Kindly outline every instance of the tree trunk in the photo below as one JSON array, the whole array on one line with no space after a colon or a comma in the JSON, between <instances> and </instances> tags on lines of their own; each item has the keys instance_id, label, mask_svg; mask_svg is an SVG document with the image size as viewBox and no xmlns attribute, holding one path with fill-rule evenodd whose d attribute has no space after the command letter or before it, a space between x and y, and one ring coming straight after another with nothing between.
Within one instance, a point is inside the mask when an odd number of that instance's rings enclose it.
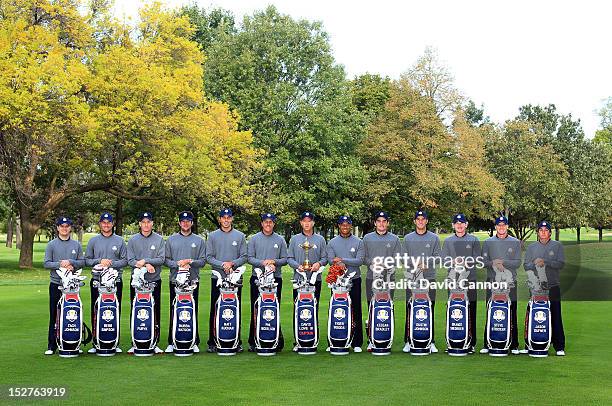
<instances>
[{"instance_id":1,"label":"tree trunk","mask_svg":"<svg viewBox=\"0 0 612 406\"><path fill-rule=\"evenodd\" d=\"M581 228L579 225L576 229L576 232L577 244L580 244Z\"/></svg>"},{"instance_id":2,"label":"tree trunk","mask_svg":"<svg viewBox=\"0 0 612 406\"><path fill-rule=\"evenodd\" d=\"M77 235L78 241L81 246L83 245L84 227L80 226L79 228L78 226Z\"/></svg>"},{"instance_id":3,"label":"tree trunk","mask_svg":"<svg viewBox=\"0 0 612 406\"><path fill-rule=\"evenodd\" d=\"M14 228L16 240L16 248L20 250L21 250L22 244L22 225L21 216L17 217L16 218L14 224Z\"/></svg>"},{"instance_id":4,"label":"tree trunk","mask_svg":"<svg viewBox=\"0 0 612 406\"><path fill-rule=\"evenodd\" d=\"M604 227L600 226L598 228L598 241L601 242L603 241L603 228Z\"/></svg>"},{"instance_id":5,"label":"tree trunk","mask_svg":"<svg viewBox=\"0 0 612 406\"><path fill-rule=\"evenodd\" d=\"M19 268L33 268L33 250L34 238L36 234L40 227L40 224L34 224L30 222L27 218L21 216L21 246L19 260Z\"/></svg>"},{"instance_id":6,"label":"tree trunk","mask_svg":"<svg viewBox=\"0 0 612 406\"><path fill-rule=\"evenodd\" d=\"M13 230L14 218L12 210L9 214L7 222L7 232L6 247L11 248L12 248L13 232Z\"/></svg>"},{"instance_id":7,"label":"tree trunk","mask_svg":"<svg viewBox=\"0 0 612 406\"><path fill-rule=\"evenodd\" d=\"M123 234L123 226L124 222L123 220L124 216L123 209L123 198L119 197L118 196L116 200L115 217L115 233L120 236L124 235Z\"/></svg>"},{"instance_id":8,"label":"tree trunk","mask_svg":"<svg viewBox=\"0 0 612 406\"><path fill-rule=\"evenodd\" d=\"M555 241L559 241L560 237L560 229L557 225L555 228Z\"/></svg>"}]
</instances>

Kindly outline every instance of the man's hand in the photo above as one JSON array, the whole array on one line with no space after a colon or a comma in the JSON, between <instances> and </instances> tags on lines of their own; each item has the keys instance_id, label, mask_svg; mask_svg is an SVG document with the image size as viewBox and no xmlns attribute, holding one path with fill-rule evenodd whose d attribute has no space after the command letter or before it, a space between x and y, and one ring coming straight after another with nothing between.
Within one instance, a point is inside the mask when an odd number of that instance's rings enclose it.
<instances>
[{"instance_id":1,"label":"man's hand","mask_svg":"<svg viewBox=\"0 0 612 406\"><path fill-rule=\"evenodd\" d=\"M74 271L74 266L71 264L67 264L69 265L65 268L68 269L70 271Z\"/></svg>"},{"instance_id":2,"label":"man's hand","mask_svg":"<svg viewBox=\"0 0 612 406\"><path fill-rule=\"evenodd\" d=\"M494 268L498 270L502 270L504 269L503 265L504 263L503 259L494 259L492 262Z\"/></svg>"},{"instance_id":3,"label":"man's hand","mask_svg":"<svg viewBox=\"0 0 612 406\"><path fill-rule=\"evenodd\" d=\"M222 266L226 274L230 274L232 271L234 264L232 261L226 261L228 262L223 262Z\"/></svg>"},{"instance_id":4,"label":"man's hand","mask_svg":"<svg viewBox=\"0 0 612 406\"><path fill-rule=\"evenodd\" d=\"M545 266L545 264L544 259L540 258L536 258L534 261L534 264L539 267L541 267Z\"/></svg>"},{"instance_id":5,"label":"man's hand","mask_svg":"<svg viewBox=\"0 0 612 406\"><path fill-rule=\"evenodd\" d=\"M112 260L108 259L102 259L99 264L106 268L110 267L112 263Z\"/></svg>"},{"instance_id":6,"label":"man's hand","mask_svg":"<svg viewBox=\"0 0 612 406\"><path fill-rule=\"evenodd\" d=\"M267 259L261 262L265 266L275 266L275 260L273 259Z\"/></svg>"},{"instance_id":7,"label":"man's hand","mask_svg":"<svg viewBox=\"0 0 612 406\"><path fill-rule=\"evenodd\" d=\"M185 259L177 261L177 263L178 267L182 268L186 268L188 269L190 268L190 264L194 261L191 259Z\"/></svg>"},{"instance_id":8,"label":"man's hand","mask_svg":"<svg viewBox=\"0 0 612 406\"><path fill-rule=\"evenodd\" d=\"M342 262L342 258L338 257L334 257L336 258L333 258L332 262L333 264L337 264Z\"/></svg>"},{"instance_id":9,"label":"man's hand","mask_svg":"<svg viewBox=\"0 0 612 406\"><path fill-rule=\"evenodd\" d=\"M314 262L316 263L312 264L311 269L312 272L316 272L320 269L321 265L319 262Z\"/></svg>"},{"instance_id":10,"label":"man's hand","mask_svg":"<svg viewBox=\"0 0 612 406\"><path fill-rule=\"evenodd\" d=\"M67 268L72 265L71 264L69 260L64 260L60 261L60 267L63 268Z\"/></svg>"},{"instance_id":11,"label":"man's hand","mask_svg":"<svg viewBox=\"0 0 612 406\"><path fill-rule=\"evenodd\" d=\"M297 269L297 271L302 272L304 272L304 268L303 265L299 265Z\"/></svg>"},{"instance_id":12,"label":"man's hand","mask_svg":"<svg viewBox=\"0 0 612 406\"><path fill-rule=\"evenodd\" d=\"M145 266L145 260L143 259L139 260L138 260L135 265L136 268L143 268L141 267Z\"/></svg>"},{"instance_id":13,"label":"man's hand","mask_svg":"<svg viewBox=\"0 0 612 406\"><path fill-rule=\"evenodd\" d=\"M155 271L155 268L150 264L146 264L147 272L152 273L156 272Z\"/></svg>"}]
</instances>

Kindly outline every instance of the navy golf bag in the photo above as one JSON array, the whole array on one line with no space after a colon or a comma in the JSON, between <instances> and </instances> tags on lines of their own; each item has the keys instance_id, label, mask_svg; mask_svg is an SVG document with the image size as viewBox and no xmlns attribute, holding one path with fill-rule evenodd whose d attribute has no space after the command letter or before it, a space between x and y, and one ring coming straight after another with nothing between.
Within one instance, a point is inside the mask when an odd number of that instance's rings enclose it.
<instances>
[{"instance_id":1,"label":"navy golf bag","mask_svg":"<svg viewBox=\"0 0 612 406\"><path fill-rule=\"evenodd\" d=\"M240 339L240 304L238 294L238 289L241 284L241 277L247 267L242 266L228 274L221 275L218 271L212 271L217 277L217 284L220 288L220 294L215 304L213 333L218 355L223 355L228 356L235 355L238 351Z\"/></svg>"},{"instance_id":2,"label":"navy golf bag","mask_svg":"<svg viewBox=\"0 0 612 406\"><path fill-rule=\"evenodd\" d=\"M487 303L487 318L485 331L486 333L486 345L489 350L489 355L494 356L507 356L511 343L511 303L508 289L504 289L491 292L491 297Z\"/></svg>"},{"instance_id":3,"label":"navy golf bag","mask_svg":"<svg viewBox=\"0 0 612 406\"><path fill-rule=\"evenodd\" d=\"M469 327L469 308L470 304L467 289L462 289L462 284L468 282L467 278L469 274L469 270L464 269L462 270L450 269L447 281L450 287L447 305L446 324L446 331L447 351L450 356L465 356L469 353L471 340L471 335Z\"/></svg>"},{"instance_id":4,"label":"navy golf bag","mask_svg":"<svg viewBox=\"0 0 612 406\"><path fill-rule=\"evenodd\" d=\"M322 267L316 272L312 272L309 279L306 273L302 272L297 272L300 276L298 280L294 280L293 286L297 291L297 296L294 305L294 334L297 345L297 353L301 355L309 355L316 354L319 339L318 330L318 323L317 302L315 294L315 285L318 274L322 272Z\"/></svg>"},{"instance_id":5,"label":"navy golf bag","mask_svg":"<svg viewBox=\"0 0 612 406\"><path fill-rule=\"evenodd\" d=\"M175 287L176 294L172 306L173 327L172 332L173 354L176 356L189 356L193 355L193 348L196 344L197 330L196 306L193 293L197 286L197 280L189 281L189 271L179 269L176 280Z\"/></svg>"},{"instance_id":6,"label":"navy golf bag","mask_svg":"<svg viewBox=\"0 0 612 406\"><path fill-rule=\"evenodd\" d=\"M377 280L382 280L382 273L374 273L373 284L373 295L370 301L369 306L367 332L372 354L375 355L390 355L394 333L394 305L391 297L390 290L383 287L379 289L376 285ZM387 279L389 280L393 272L387 271Z\"/></svg>"},{"instance_id":7,"label":"navy golf bag","mask_svg":"<svg viewBox=\"0 0 612 406\"><path fill-rule=\"evenodd\" d=\"M550 303L549 292L547 288L547 281L543 279L541 275L546 273L540 269L538 269L539 278L534 277L533 272L527 270L528 276L528 282L531 294L526 313L525 324L525 341L528 352L531 357L547 357L551 341L552 333Z\"/></svg>"},{"instance_id":8,"label":"navy golf bag","mask_svg":"<svg viewBox=\"0 0 612 406\"><path fill-rule=\"evenodd\" d=\"M84 285L83 281L86 277L80 275L81 269L74 272L61 268L55 272L62 278L62 286L58 287L63 293L57 305L57 316L55 324L56 337L58 348L58 353L60 357L77 357L80 352L80 348L81 344L87 344L91 339L91 332L83 321L83 315L82 304L79 293L80 287Z\"/></svg>"},{"instance_id":9,"label":"navy golf bag","mask_svg":"<svg viewBox=\"0 0 612 406\"><path fill-rule=\"evenodd\" d=\"M258 268L254 270L257 277L256 284L258 285L259 295L255 303L253 312L255 331L254 333L256 354L263 356L268 356L275 355L279 344L280 330L280 309L277 294L277 284L274 280L274 271L266 266L264 271Z\"/></svg>"},{"instance_id":10,"label":"navy golf bag","mask_svg":"<svg viewBox=\"0 0 612 406\"><path fill-rule=\"evenodd\" d=\"M328 322L328 341L331 355L348 355L352 342L354 331L353 309L350 295L349 294L352 284L352 278L355 274L355 271L348 275L344 272L342 275L338 276L336 280L328 285L332 290L332 295L329 303Z\"/></svg>"},{"instance_id":11,"label":"navy golf bag","mask_svg":"<svg viewBox=\"0 0 612 406\"><path fill-rule=\"evenodd\" d=\"M431 345L433 338L432 313L432 307L429 293L428 280L423 277L423 272L419 269L418 271L406 273L406 278L414 284L408 303L406 317L406 323L407 335L411 355L429 355L431 351Z\"/></svg>"},{"instance_id":12,"label":"navy golf bag","mask_svg":"<svg viewBox=\"0 0 612 406\"><path fill-rule=\"evenodd\" d=\"M146 281L145 276L147 272L146 268L134 269L132 277L132 285L135 289L135 296L132 304L131 325L131 330L132 344L135 356L150 356L154 354L159 337L159 333L156 328L153 291L156 285L155 282Z\"/></svg>"},{"instance_id":13,"label":"navy golf bag","mask_svg":"<svg viewBox=\"0 0 612 406\"><path fill-rule=\"evenodd\" d=\"M120 326L120 318L119 303L117 294L116 279L119 273L114 269L110 268L98 269L94 268L93 273L100 273L100 281L94 281L94 286L98 288L99 295L94 305L93 325L93 344L96 350L96 355L101 356L114 356L119 342Z\"/></svg>"}]
</instances>

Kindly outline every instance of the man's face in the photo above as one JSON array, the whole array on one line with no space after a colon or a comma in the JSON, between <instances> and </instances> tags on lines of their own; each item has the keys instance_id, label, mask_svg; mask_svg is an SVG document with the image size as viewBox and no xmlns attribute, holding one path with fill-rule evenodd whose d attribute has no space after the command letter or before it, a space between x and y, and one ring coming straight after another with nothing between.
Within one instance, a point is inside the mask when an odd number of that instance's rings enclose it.
<instances>
[{"instance_id":1,"label":"man's face","mask_svg":"<svg viewBox=\"0 0 612 406\"><path fill-rule=\"evenodd\" d=\"M273 220L269 219L267 219L263 221L262 220L261 225L262 229L265 234L268 235L272 234L274 229L275 224Z\"/></svg>"},{"instance_id":2,"label":"man's face","mask_svg":"<svg viewBox=\"0 0 612 406\"><path fill-rule=\"evenodd\" d=\"M306 217L300 221L300 224L302 228L303 232L307 232L307 233L312 231L314 227L314 222L310 217Z\"/></svg>"},{"instance_id":3,"label":"man's face","mask_svg":"<svg viewBox=\"0 0 612 406\"><path fill-rule=\"evenodd\" d=\"M227 229L231 228L233 220L233 216L225 215L220 217L219 217L218 221L223 229Z\"/></svg>"},{"instance_id":4,"label":"man's face","mask_svg":"<svg viewBox=\"0 0 612 406\"><path fill-rule=\"evenodd\" d=\"M507 237L508 226L506 223L502 222L499 222L495 227L498 237L502 237L503 239L506 235Z\"/></svg>"},{"instance_id":5,"label":"man's face","mask_svg":"<svg viewBox=\"0 0 612 406\"><path fill-rule=\"evenodd\" d=\"M99 225L100 229L103 234L110 234L112 231L113 226L113 222L107 220L103 220L99 222Z\"/></svg>"},{"instance_id":6,"label":"man's face","mask_svg":"<svg viewBox=\"0 0 612 406\"><path fill-rule=\"evenodd\" d=\"M139 225L142 233L147 234L151 232L153 227L153 222L149 219L144 219L139 222Z\"/></svg>"},{"instance_id":7,"label":"man's face","mask_svg":"<svg viewBox=\"0 0 612 406\"><path fill-rule=\"evenodd\" d=\"M468 223L459 222L455 222L453 225L454 231L458 234L463 234L465 233L467 229Z\"/></svg>"},{"instance_id":8,"label":"man's face","mask_svg":"<svg viewBox=\"0 0 612 406\"><path fill-rule=\"evenodd\" d=\"M71 225L67 224L62 224L58 226L57 227L58 234L61 238L65 239L69 237L71 232Z\"/></svg>"},{"instance_id":9,"label":"man's face","mask_svg":"<svg viewBox=\"0 0 612 406\"><path fill-rule=\"evenodd\" d=\"M347 236L351 234L352 228L352 224L351 224L347 222L344 222L339 225L339 230L341 235L346 237Z\"/></svg>"},{"instance_id":10,"label":"man's face","mask_svg":"<svg viewBox=\"0 0 612 406\"><path fill-rule=\"evenodd\" d=\"M423 216L418 216L414 221L417 230L422 231L426 229L428 223L428 219Z\"/></svg>"},{"instance_id":11,"label":"man's face","mask_svg":"<svg viewBox=\"0 0 612 406\"><path fill-rule=\"evenodd\" d=\"M180 228L183 233L189 233L191 230L193 223L191 220L181 220L179 223Z\"/></svg>"},{"instance_id":12,"label":"man's face","mask_svg":"<svg viewBox=\"0 0 612 406\"><path fill-rule=\"evenodd\" d=\"M540 240L542 240L546 241L550 239L551 235L551 231L546 227L540 227L538 230L538 236Z\"/></svg>"},{"instance_id":13,"label":"man's face","mask_svg":"<svg viewBox=\"0 0 612 406\"><path fill-rule=\"evenodd\" d=\"M386 218L382 217L378 217L375 222L375 226L376 230L379 234L382 234L386 233L388 228L389 222Z\"/></svg>"}]
</instances>

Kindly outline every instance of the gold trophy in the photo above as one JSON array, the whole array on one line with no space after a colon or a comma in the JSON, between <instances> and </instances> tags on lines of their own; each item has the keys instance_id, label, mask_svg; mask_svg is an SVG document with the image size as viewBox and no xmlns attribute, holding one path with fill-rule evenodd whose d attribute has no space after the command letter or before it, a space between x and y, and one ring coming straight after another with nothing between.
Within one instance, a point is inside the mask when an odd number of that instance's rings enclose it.
<instances>
[{"instance_id":1,"label":"gold trophy","mask_svg":"<svg viewBox=\"0 0 612 406\"><path fill-rule=\"evenodd\" d=\"M304 251L304 259L305 257L303 264L302 264L304 271L310 271L311 269L311 265L309 261L309 249L312 248L312 244L311 246L307 239L305 239L304 243L300 245L299 245Z\"/></svg>"}]
</instances>

